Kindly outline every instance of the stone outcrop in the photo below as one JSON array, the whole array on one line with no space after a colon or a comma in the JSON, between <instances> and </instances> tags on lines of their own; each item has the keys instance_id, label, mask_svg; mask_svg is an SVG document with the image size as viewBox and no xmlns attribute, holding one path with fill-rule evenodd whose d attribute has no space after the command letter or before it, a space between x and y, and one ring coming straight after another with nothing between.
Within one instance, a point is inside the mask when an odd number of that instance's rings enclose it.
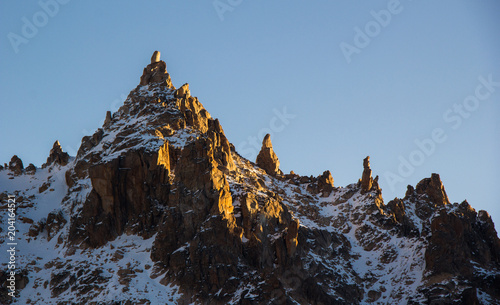
<instances>
[{"instance_id":1,"label":"stone outcrop","mask_svg":"<svg viewBox=\"0 0 500 305\"><path fill-rule=\"evenodd\" d=\"M107 111L106 114L106 115L103 125L106 126L110 124L112 119L112 116L111 111Z\"/></svg>"},{"instance_id":2,"label":"stone outcrop","mask_svg":"<svg viewBox=\"0 0 500 305\"><path fill-rule=\"evenodd\" d=\"M45 164L42 165L42 169L53 164L56 164L62 166L68 165L67 164L69 160L69 156L68 153L64 152L63 151L59 141L55 141Z\"/></svg>"},{"instance_id":3,"label":"stone outcrop","mask_svg":"<svg viewBox=\"0 0 500 305\"><path fill-rule=\"evenodd\" d=\"M8 165L9 170L13 172L15 176L16 175L19 175L23 173L24 168L22 160L16 155L14 155L11 159Z\"/></svg>"},{"instance_id":4,"label":"stone outcrop","mask_svg":"<svg viewBox=\"0 0 500 305\"><path fill-rule=\"evenodd\" d=\"M485 278L478 275L478 270L488 270L497 268L500 264L500 240L489 215L484 211L477 212L466 202L450 204L439 175L433 173L430 178L426 178L420 181L415 188L409 185L405 196L402 200L397 198L388 203L385 209L385 213L393 217L403 236L424 238L429 241L425 251L425 284L418 289L421 294L429 304L480 304L478 288L490 295L500 296L500 274ZM419 219L431 225L419 227L416 223ZM410 301L409 304L420 304L416 301Z\"/></svg>"},{"instance_id":5,"label":"stone outcrop","mask_svg":"<svg viewBox=\"0 0 500 305\"><path fill-rule=\"evenodd\" d=\"M323 196L329 196L332 191L334 187L334 180L330 171L328 170L324 172L323 173L323 174L318 177L318 185L319 191L323 192Z\"/></svg>"},{"instance_id":6,"label":"stone outcrop","mask_svg":"<svg viewBox=\"0 0 500 305\"><path fill-rule=\"evenodd\" d=\"M189 84L187 83L177 89L174 93L174 97L179 98L188 98L191 96L189 88Z\"/></svg>"},{"instance_id":7,"label":"stone outcrop","mask_svg":"<svg viewBox=\"0 0 500 305\"><path fill-rule=\"evenodd\" d=\"M280 164L278 158L273 149L272 142L271 144L270 134L267 134L263 140L261 149L256 159L256 164L267 172L269 175L274 176L281 175L282 173L279 167Z\"/></svg>"},{"instance_id":8,"label":"stone outcrop","mask_svg":"<svg viewBox=\"0 0 500 305\"><path fill-rule=\"evenodd\" d=\"M160 52L155 51L151 59L151 62L144 70L140 80L140 86L144 86L152 83L156 83L166 87L173 88L172 82L169 74L166 69L166 63L160 59Z\"/></svg>"},{"instance_id":9,"label":"stone outcrop","mask_svg":"<svg viewBox=\"0 0 500 305\"><path fill-rule=\"evenodd\" d=\"M500 295L500 275L484 278L480 277L477 270L488 270L500 264L500 242L490 217L485 211L476 212L465 200L451 212L444 209L439 210L438 215L432 219L429 244L425 253L426 270L429 283L436 283L425 288L430 300L438 299L442 300L443 290L448 291L449 298L444 300L451 303L456 299L468 300L465 304L479 304L477 288L491 295ZM448 287L439 283L445 279L450 279L455 277L459 280L455 284L469 288L461 292L454 292L454 287Z\"/></svg>"},{"instance_id":10,"label":"stone outcrop","mask_svg":"<svg viewBox=\"0 0 500 305\"><path fill-rule=\"evenodd\" d=\"M25 169L25 173L29 175L34 175L36 172L36 168L34 164L30 163Z\"/></svg>"},{"instance_id":11,"label":"stone outcrop","mask_svg":"<svg viewBox=\"0 0 500 305\"><path fill-rule=\"evenodd\" d=\"M151 59L151 64L152 64L156 63L160 61L160 53L159 51L155 51L152 56Z\"/></svg>"},{"instance_id":12,"label":"stone outcrop","mask_svg":"<svg viewBox=\"0 0 500 305\"><path fill-rule=\"evenodd\" d=\"M439 205L449 204L450 202L446 193L442 182L438 174L433 173L430 178L426 178L422 180L417 184L415 189L418 194L422 195L426 195L429 201Z\"/></svg>"},{"instance_id":13,"label":"stone outcrop","mask_svg":"<svg viewBox=\"0 0 500 305\"><path fill-rule=\"evenodd\" d=\"M370 166L369 157L368 155L363 161L363 166L364 170L363 171L361 181L361 187L362 191L366 192L371 190L373 182L372 175L371 177L372 173Z\"/></svg>"}]
</instances>

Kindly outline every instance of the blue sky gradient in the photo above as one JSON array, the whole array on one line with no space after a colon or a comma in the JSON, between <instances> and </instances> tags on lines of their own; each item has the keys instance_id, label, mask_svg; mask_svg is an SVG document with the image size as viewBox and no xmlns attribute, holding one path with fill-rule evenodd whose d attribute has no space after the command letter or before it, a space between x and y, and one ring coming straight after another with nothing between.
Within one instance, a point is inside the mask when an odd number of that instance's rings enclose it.
<instances>
[{"instance_id":1,"label":"blue sky gradient","mask_svg":"<svg viewBox=\"0 0 500 305\"><path fill-rule=\"evenodd\" d=\"M115 111L135 86L153 51L159 50L176 87L189 81L192 94L198 97L211 114L219 119L229 139L243 156L254 159L263 136L269 130L283 171L316 176L329 169L338 187L353 183L362 176L362 159L370 154L374 175L379 175L385 201L404 196L407 184L413 185L435 172L440 174L452 203L467 199L474 208L490 211L497 228L500 221L500 204L497 193L500 188L500 124L500 70L499 1L364 1L228 1L110 1L42 0L38 1L0 1L0 126L0 162L8 162L13 154L19 155L27 166L30 162L40 166L45 160L54 141L58 139L65 150L74 156L82 138L101 126L107 110ZM356 51L346 57L342 45ZM485 86L480 78L492 81ZM432 139L433 132L441 135L436 139Z\"/></svg>"}]
</instances>

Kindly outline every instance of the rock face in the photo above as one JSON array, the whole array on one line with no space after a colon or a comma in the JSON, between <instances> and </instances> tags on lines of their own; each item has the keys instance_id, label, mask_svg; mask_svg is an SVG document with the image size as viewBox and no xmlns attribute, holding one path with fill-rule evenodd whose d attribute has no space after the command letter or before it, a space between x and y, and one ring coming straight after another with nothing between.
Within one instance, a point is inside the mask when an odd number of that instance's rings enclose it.
<instances>
[{"instance_id":1,"label":"rock face","mask_svg":"<svg viewBox=\"0 0 500 305\"><path fill-rule=\"evenodd\" d=\"M258 155L256 160L256 164L263 169L270 175L275 176L283 173L279 168L280 164L278 158L273 149L270 137L270 134L267 134L263 140L261 149Z\"/></svg>"},{"instance_id":2,"label":"rock face","mask_svg":"<svg viewBox=\"0 0 500 305\"><path fill-rule=\"evenodd\" d=\"M62 166L68 165L67 164L69 160L69 156L68 153L64 152L63 151L59 141L55 141L46 162L42 167L43 168L44 168L53 164L56 164Z\"/></svg>"},{"instance_id":3,"label":"rock face","mask_svg":"<svg viewBox=\"0 0 500 305\"><path fill-rule=\"evenodd\" d=\"M444 187L438 174L433 173L430 178L424 179L417 184L416 189L416 193L423 195L427 195L428 200L437 204L443 205L450 204L450 202L446 193Z\"/></svg>"},{"instance_id":4,"label":"rock face","mask_svg":"<svg viewBox=\"0 0 500 305\"><path fill-rule=\"evenodd\" d=\"M477 212L466 202L450 203L439 176L435 174L408 188L404 198L396 198L385 205L377 176L373 179L368 156L364 161L363 175L358 183L335 187L331 171L326 171L317 176L283 175L269 135L265 137L256 164L240 156L228 140L218 120L213 118L185 84L176 89L172 86L164 63L155 51L141 79L141 84L131 92L118 112L107 114L104 124L93 135L84 137L75 159L70 162L56 141L46 165L60 164L45 171L34 171L31 165L24 170L20 158L14 157L6 170L0 172L0 184L12 189L29 181L31 187L15 190L20 237L26 246L19 254L19 302L35 304L58 303L205 304L495 304L500 302L500 243L491 218L485 210ZM0 292L1 304L12 301L2 285ZM0 191L0 203L8 202L10 192ZM0 273L3 279L7 275L5 267ZM2 232L8 229L4 223L0 223Z\"/></svg>"}]
</instances>

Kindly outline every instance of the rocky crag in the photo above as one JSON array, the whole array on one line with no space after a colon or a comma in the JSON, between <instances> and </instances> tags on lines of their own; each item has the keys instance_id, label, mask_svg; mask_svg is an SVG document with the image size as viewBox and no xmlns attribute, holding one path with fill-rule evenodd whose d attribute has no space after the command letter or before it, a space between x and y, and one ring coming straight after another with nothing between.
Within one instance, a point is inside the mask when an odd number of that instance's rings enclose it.
<instances>
[{"instance_id":1,"label":"rocky crag","mask_svg":"<svg viewBox=\"0 0 500 305\"><path fill-rule=\"evenodd\" d=\"M500 304L500 243L491 218L485 210L477 212L466 202L450 203L439 175L435 174L408 188L405 196L384 203L377 177L373 178L368 156L364 161L360 181L343 187L336 187L331 172L326 171L317 177L283 173L269 135L263 139L262 148L255 163L240 156L226 137L221 125L190 92L188 83L175 89L159 52L155 52L136 87L116 113L107 112L103 126L92 135L84 137L76 157L70 157L55 143L45 164L40 169L31 164L26 168L17 156L0 168L0 209L6 210L8 195L16 197L18 256L15 299L8 296L6 261L2 261L0 301L7 304L351 304ZM5 248L7 234L1 234L0 241ZM7 224L2 220L1 232L7 232Z\"/></svg>"}]
</instances>

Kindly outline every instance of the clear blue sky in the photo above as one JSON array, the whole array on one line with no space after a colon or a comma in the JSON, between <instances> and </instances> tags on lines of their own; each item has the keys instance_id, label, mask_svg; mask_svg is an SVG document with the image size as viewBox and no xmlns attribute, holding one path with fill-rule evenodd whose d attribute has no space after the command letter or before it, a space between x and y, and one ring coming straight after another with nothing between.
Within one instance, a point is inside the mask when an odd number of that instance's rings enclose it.
<instances>
[{"instance_id":1,"label":"clear blue sky","mask_svg":"<svg viewBox=\"0 0 500 305\"><path fill-rule=\"evenodd\" d=\"M198 96L212 116L219 118L229 139L245 157L255 158L257 151L251 143L256 137L259 145L264 134L269 131L283 171L317 176L327 169L331 170L337 186L355 183L362 173L362 159L369 154L374 174L379 175L385 201L404 196L407 183L412 185L435 172L440 174L452 202L466 200L475 208L488 210L499 228L500 218L499 185L500 119L500 60L500 2L496 1L384 1L237 1L93 1L44 0L38 1L0 1L0 126L0 162L8 162L13 154L19 155L27 166L30 162L40 166L45 160L54 141L58 138L65 150L74 155L83 136L90 134L101 125L107 110L116 110L130 90L135 87L154 50L160 50L176 87L189 81L192 94ZM415 141L424 141L423 149ZM406 160L413 168L405 168Z\"/></svg>"}]
</instances>

